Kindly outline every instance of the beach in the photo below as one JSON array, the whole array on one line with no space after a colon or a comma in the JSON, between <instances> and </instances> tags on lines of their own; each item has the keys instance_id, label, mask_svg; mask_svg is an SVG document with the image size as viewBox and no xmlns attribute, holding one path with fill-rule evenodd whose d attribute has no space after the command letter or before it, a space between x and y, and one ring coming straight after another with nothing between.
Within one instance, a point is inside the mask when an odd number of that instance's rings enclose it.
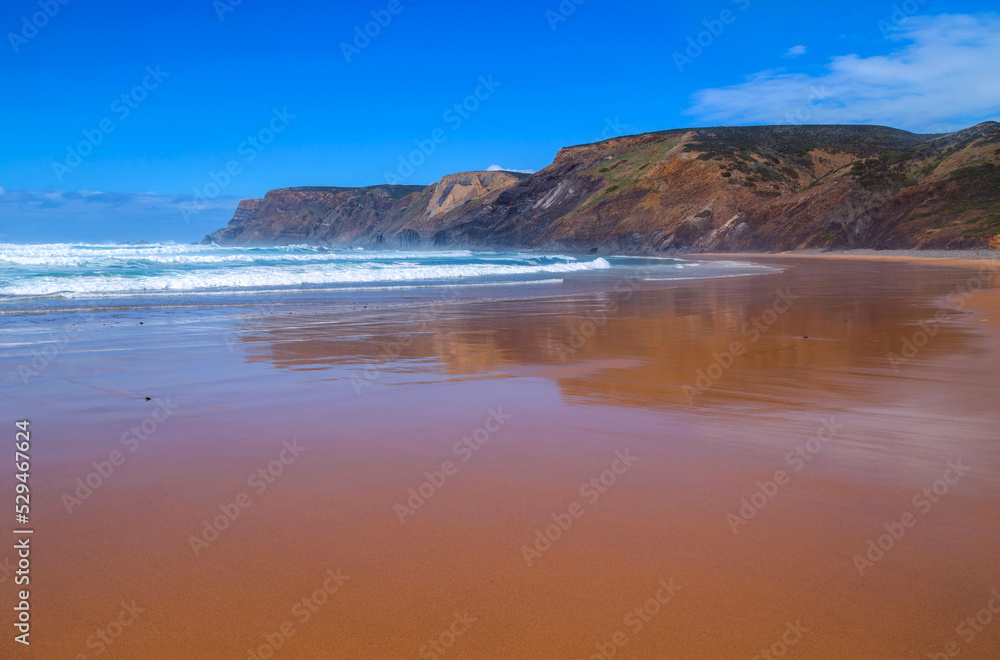
<instances>
[{"instance_id":1,"label":"beach","mask_svg":"<svg viewBox=\"0 0 1000 660\"><path fill-rule=\"evenodd\" d=\"M1000 312L995 261L786 255L688 256L693 262L750 261L773 270L698 280L607 280L567 296L543 283L529 296L504 289L459 297L324 303L321 294L289 304L248 304L225 310L183 305L6 315L8 327L35 339L4 352L0 393L8 421L30 419L33 448L32 650L36 657L98 658L574 658L850 658L996 658L1000 653ZM3 471L0 488L13 492L12 473Z\"/></svg>"}]
</instances>

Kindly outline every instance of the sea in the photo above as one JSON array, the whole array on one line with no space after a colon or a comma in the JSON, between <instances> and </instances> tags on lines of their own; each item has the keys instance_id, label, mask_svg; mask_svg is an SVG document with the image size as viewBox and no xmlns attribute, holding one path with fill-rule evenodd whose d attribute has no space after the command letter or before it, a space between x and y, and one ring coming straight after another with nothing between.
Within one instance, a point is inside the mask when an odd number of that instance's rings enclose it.
<instances>
[{"instance_id":1,"label":"sea","mask_svg":"<svg viewBox=\"0 0 1000 660\"><path fill-rule=\"evenodd\" d=\"M371 251L359 249L336 250L304 245L273 247L230 247L167 243L135 245L61 244L0 244L0 315L99 310L253 305L266 298L269 303L320 304L327 302L400 302L447 297L478 298L506 298L567 295L673 281L761 274L775 269L737 261L695 261L678 258L617 257L535 253L522 251Z\"/></svg>"}]
</instances>

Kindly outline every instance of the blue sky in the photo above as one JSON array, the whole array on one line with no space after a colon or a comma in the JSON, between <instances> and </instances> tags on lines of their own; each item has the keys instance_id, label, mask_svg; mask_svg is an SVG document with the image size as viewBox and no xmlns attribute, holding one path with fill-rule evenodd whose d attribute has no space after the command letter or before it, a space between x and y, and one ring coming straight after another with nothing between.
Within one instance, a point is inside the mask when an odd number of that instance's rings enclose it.
<instances>
[{"instance_id":1,"label":"blue sky","mask_svg":"<svg viewBox=\"0 0 1000 660\"><path fill-rule=\"evenodd\" d=\"M927 133L950 130L1000 116L1000 22L992 2L776 2L725 0L698 3L549 0L491 3L384 0L268 3L258 0L203 0L162 3L9 0L0 11L0 74L4 83L0 104L0 241L196 240L227 221L239 198L262 196L268 189L304 185L369 185L388 181L427 184L446 174L490 167L536 170L548 165L559 148L621 134L701 125L785 123L878 123ZM355 38L367 28L372 37Z\"/></svg>"}]
</instances>

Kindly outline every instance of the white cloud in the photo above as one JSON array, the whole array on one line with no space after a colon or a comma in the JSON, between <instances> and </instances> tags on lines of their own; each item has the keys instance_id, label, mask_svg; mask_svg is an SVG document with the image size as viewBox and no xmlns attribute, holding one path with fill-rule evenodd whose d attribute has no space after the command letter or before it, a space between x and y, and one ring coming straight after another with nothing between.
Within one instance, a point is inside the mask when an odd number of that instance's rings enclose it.
<instances>
[{"instance_id":1,"label":"white cloud","mask_svg":"<svg viewBox=\"0 0 1000 660\"><path fill-rule=\"evenodd\" d=\"M801 56L807 52L807 47L803 45L796 45L788 50L783 57L789 58L793 58Z\"/></svg>"},{"instance_id":2,"label":"white cloud","mask_svg":"<svg viewBox=\"0 0 1000 660\"><path fill-rule=\"evenodd\" d=\"M486 171L502 171L513 172L518 173L531 174L535 173L535 170L523 169L516 169L506 168L496 164L495 164L488 167Z\"/></svg>"},{"instance_id":3,"label":"white cloud","mask_svg":"<svg viewBox=\"0 0 1000 660\"><path fill-rule=\"evenodd\" d=\"M776 70L759 72L743 83L722 88L701 90L694 95L694 104L685 112L709 124L808 123L873 123L920 131L952 130L1000 116L1000 16L994 15L945 15L911 18L889 38L894 50L885 55L865 57L854 54L833 57L822 74L808 75Z\"/></svg>"}]
</instances>

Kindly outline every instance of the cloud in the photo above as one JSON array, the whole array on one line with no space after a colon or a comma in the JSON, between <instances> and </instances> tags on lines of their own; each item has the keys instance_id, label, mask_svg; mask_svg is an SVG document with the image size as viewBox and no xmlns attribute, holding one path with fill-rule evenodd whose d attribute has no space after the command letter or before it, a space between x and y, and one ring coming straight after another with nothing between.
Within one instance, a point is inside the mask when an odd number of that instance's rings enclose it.
<instances>
[{"instance_id":1,"label":"cloud","mask_svg":"<svg viewBox=\"0 0 1000 660\"><path fill-rule=\"evenodd\" d=\"M29 191L9 191L0 200L0 204L12 206L26 207L29 206L40 206L44 205L50 209L53 205L58 205L59 196L48 193Z\"/></svg>"},{"instance_id":2,"label":"cloud","mask_svg":"<svg viewBox=\"0 0 1000 660\"><path fill-rule=\"evenodd\" d=\"M795 58L801 56L807 52L807 47L803 45L796 45L788 50L782 57L789 58Z\"/></svg>"},{"instance_id":3,"label":"cloud","mask_svg":"<svg viewBox=\"0 0 1000 660\"><path fill-rule=\"evenodd\" d=\"M130 193L95 193L84 196L85 201L89 203L101 203L117 205L125 204L132 201L137 195Z\"/></svg>"},{"instance_id":4,"label":"cloud","mask_svg":"<svg viewBox=\"0 0 1000 660\"><path fill-rule=\"evenodd\" d=\"M57 242L71 241L114 242L125 240L199 240L206 234L225 225L232 217L240 198L229 196L200 201L193 214L189 209L193 200L192 196L89 191L22 191L6 191L0 197L0 227L8 228L7 240Z\"/></svg>"},{"instance_id":5,"label":"cloud","mask_svg":"<svg viewBox=\"0 0 1000 660\"><path fill-rule=\"evenodd\" d=\"M496 164L492 164L494 165L489 166L486 171L502 171L519 173L530 174L534 174L536 170L524 169L515 169L505 168Z\"/></svg>"},{"instance_id":6,"label":"cloud","mask_svg":"<svg viewBox=\"0 0 1000 660\"><path fill-rule=\"evenodd\" d=\"M945 15L911 18L889 37L893 50L887 54L867 57L851 54L833 57L822 74L808 75L776 70L758 72L745 82L727 87L701 90L694 95L694 104L684 112L710 124L809 123L871 123L932 132L952 130L997 117L1000 106L1000 77L996 66L1000 59L1000 16L994 15Z\"/></svg>"}]
</instances>

